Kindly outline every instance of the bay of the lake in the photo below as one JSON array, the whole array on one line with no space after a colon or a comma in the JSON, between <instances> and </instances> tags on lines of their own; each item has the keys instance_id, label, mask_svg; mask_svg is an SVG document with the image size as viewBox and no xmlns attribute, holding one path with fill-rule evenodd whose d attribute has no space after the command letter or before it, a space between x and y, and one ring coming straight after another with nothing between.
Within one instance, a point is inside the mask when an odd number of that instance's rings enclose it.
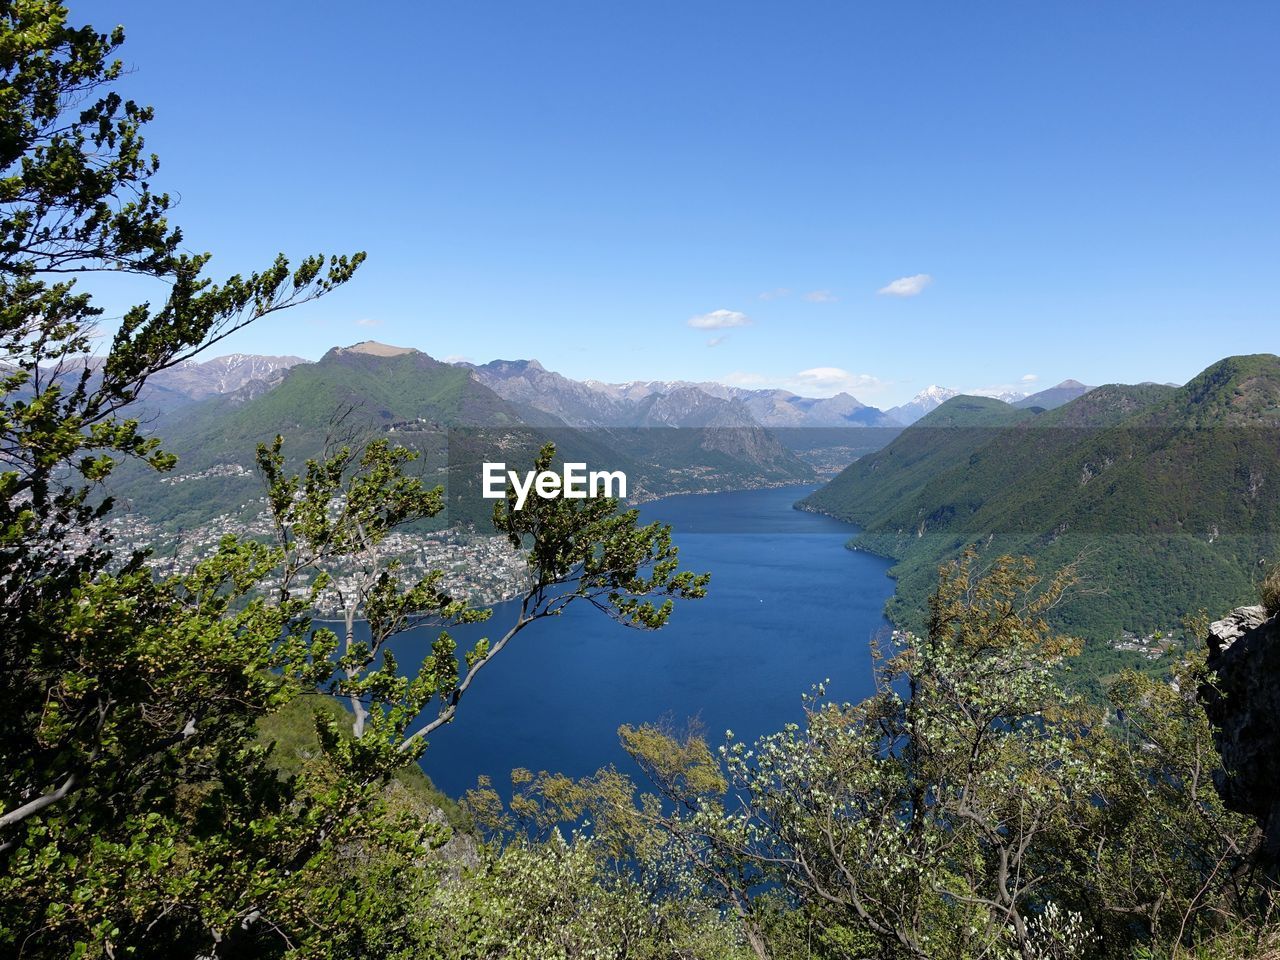
<instances>
[{"instance_id":1,"label":"bay of the lake","mask_svg":"<svg viewBox=\"0 0 1280 960\"><path fill-rule=\"evenodd\" d=\"M881 611L893 588L885 560L844 547L855 527L792 508L813 487L793 487L672 497L641 506L642 520L670 522L684 568L713 573L706 599L680 602L666 628L652 632L625 628L585 604L529 626L484 668L460 705L456 721L434 734L421 763L441 790L458 797L486 773L501 790L516 766L583 777L606 765L633 770L615 732L620 725L666 720L680 730L695 720L715 747L731 729L737 739L752 739L803 719L802 694L829 677L828 696L838 700L858 700L873 692L869 640L889 626ZM461 652L483 636L498 637L514 617L514 608L503 603L488 623L453 630ZM391 646L404 669L415 669L435 633L424 629L399 636Z\"/></svg>"}]
</instances>

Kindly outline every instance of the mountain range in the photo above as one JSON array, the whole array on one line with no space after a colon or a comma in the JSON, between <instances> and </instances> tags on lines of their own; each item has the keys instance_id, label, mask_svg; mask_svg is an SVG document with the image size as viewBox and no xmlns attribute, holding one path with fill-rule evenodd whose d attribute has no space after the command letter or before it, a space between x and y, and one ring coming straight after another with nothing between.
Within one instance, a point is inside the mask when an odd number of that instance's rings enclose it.
<instances>
[{"instance_id":1,"label":"mountain range","mask_svg":"<svg viewBox=\"0 0 1280 960\"><path fill-rule=\"evenodd\" d=\"M660 398L681 397L680 405L694 411L699 424L709 416L754 423L767 428L864 426L893 427L902 425L874 407L867 406L845 392L829 398L806 398L784 390L750 389L711 382L668 381L636 381L615 385L594 380L576 381L547 370L535 360L495 361L481 365L464 364L480 381L506 399L552 413L571 426L589 427L650 425L651 409L666 407ZM661 423L670 426L694 425L682 421Z\"/></svg>"},{"instance_id":2,"label":"mountain range","mask_svg":"<svg viewBox=\"0 0 1280 960\"><path fill-rule=\"evenodd\" d=\"M155 520L181 526L200 524L216 516L248 508L261 495L251 470L256 445L283 433L294 462L317 455L336 442L385 436L420 453L419 471L459 487L450 491L451 520L483 522L492 506L464 496L479 477L481 460L501 454L514 465L530 461L543 441L555 440L560 458L626 471L633 498L811 480L815 472L753 418L741 400L714 397L691 386L678 386L631 401L616 401L525 361L507 364L480 376L472 366L441 362L420 351L370 342L329 350L319 362L282 364L264 372L266 379L241 376L239 388L179 404L165 403L150 410L149 426L180 459L176 475L161 483L137 466L122 469L115 492ZM487 385L486 380L503 386L504 397ZM215 367L208 375L223 376L227 370ZM187 390L207 387L187 382Z\"/></svg>"},{"instance_id":3,"label":"mountain range","mask_svg":"<svg viewBox=\"0 0 1280 960\"><path fill-rule=\"evenodd\" d=\"M1022 408L1033 408L1054 409L1083 395L1094 389L1075 380L1069 379L1042 391L1011 400L1012 405Z\"/></svg>"},{"instance_id":4,"label":"mountain range","mask_svg":"<svg viewBox=\"0 0 1280 960\"><path fill-rule=\"evenodd\" d=\"M1183 386L1150 383L1089 386L1074 380L1010 401L930 386L909 403L883 412L846 394L820 399L709 382L645 381L614 384L570 379L530 359L448 364L417 350L367 342L331 349L318 361L240 355L177 367L152 381L145 402L150 427L180 459L175 473L161 480L133 464L119 470L114 490L147 517L172 527L196 527L222 515L246 517L260 510L261 485L252 470L255 446L281 433L295 465L335 442L385 436L419 453L416 471L449 489L449 523L484 524L491 506L476 497L481 462L499 453L513 465L529 462L543 441L556 441L559 457L627 472L632 498L831 480L796 506L854 522L860 529L850 546L892 558L897 587L888 612L900 626L921 630L939 565L975 548L983 565L1001 554L1030 555L1045 573L1073 564L1080 584L1052 613L1057 625L1082 637L1105 656L1121 634L1177 629L1179 617L1249 601L1261 572L1280 555L1280 356L1226 357Z\"/></svg>"},{"instance_id":5,"label":"mountain range","mask_svg":"<svg viewBox=\"0 0 1280 960\"><path fill-rule=\"evenodd\" d=\"M709 382L641 381L618 384L573 380L530 360L447 364L417 350L368 341L331 350L319 361L240 355L180 366L150 384L151 426L181 458L177 478L160 485L145 470L122 470L119 492L157 520L185 526L249 506L261 494L250 471L255 445L283 432L296 460L315 455L334 439L387 435L420 452L423 475L445 480L479 472L476 460L497 444L515 461L529 458L543 440L554 439L564 457L628 471L639 497L808 481L824 474L835 477L799 506L852 521L863 528L854 545L893 558L899 584L890 612L901 623L918 626L938 564L967 548L1032 555L1047 568L1076 562L1085 591L1055 612L1062 623L1092 640L1169 625L1169 616L1247 599L1260 564L1280 554L1280 357L1227 357L1182 387L1154 384L1088 386L1072 380L1011 402L931 386L909 403L883 412L846 394L820 399ZM455 520L481 521L485 512L454 499Z\"/></svg>"},{"instance_id":6,"label":"mountain range","mask_svg":"<svg viewBox=\"0 0 1280 960\"><path fill-rule=\"evenodd\" d=\"M459 429L525 431L523 453L530 458L540 439L555 436L562 451L593 462L607 461L637 476L640 496L832 477L850 462L884 447L912 422L956 393L932 386L908 404L885 412L844 393L816 399L777 389L756 389L705 381L635 381L618 384L568 378L533 360L497 360L482 364L442 362L414 349L368 341L334 348L316 363L293 356L232 355L178 365L151 378L141 400L142 416L181 458L180 477L202 477L199 483L150 484L144 471L125 469L120 490L140 509L165 522L193 524L244 505L254 487L245 481L255 446L282 431L300 457L317 454L332 437L385 432L420 451L422 469L447 474L451 439L458 459ZM1062 401L1063 391L1088 389L1070 380L1042 396L1045 406Z\"/></svg>"},{"instance_id":7,"label":"mountain range","mask_svg":"<svg viewBox=\"0 0 1280 960\"><path fill-rule=\"evenodd\" d=\"M912 424L951 398L959 395L959 391L931 384L905 404L890 408L886 414L904 426Z\"/></svg>"},{"instance_id":8,"label":"mountain range","mask_svg":"<svg viewBox=\"0 0 1280 960\"><path fill-rule=\"evenodd\" d=\"M140 395L140 403L151 414L184 406L192 402L246 390L262 392L278 384L288 369L308 361L296 356L269 356L237 353L214 358L206 361L188 360L154 374L149 378ZM67 359L56 367L46 368L49 373L60 378L78 377L87 366L94 377L102 360L96 357Z\"/></svg>"},{"instance_id":9,"label":"mountain range","mask_svg":"<svg viewBox=\"0 0 1280 960\"><path fill-rule=\"evenodd\" d=\"M945 401L880 450L863 457L800 505L849 520L863 528L852 544L894 559L898 589L890 611L899 622L919 629L939 564L976 545L985 561L1002 553L1031 555L1046 571L1075 563L1081 587L1054 613L1060 624L1091 640L1115 638L1123 631L1169 630L1179 616L1244 602L1252 595L1261 567L1280 554L1280 356L1262 355L1225 358L1182 387L1156 384L1108 385L1091 389L1048 411L1037 404L1008 405L989 398L958 396Z\"/></svg>"},{"instance_id":10,"label":"mountain range","mask_svg":"<svg viewBox=\"0 0 1280 960\"><path fill-rule=\"evenodd\" d=\"M745 424L742 409L754 424L769 428L807 428L874 427L888 429L909 425L961 391L931 385L904 404L884 410L865 404L846 392L825 398L805 397L782 389L754 389L708 381L634 381L623 383L570 379L531 359L452 364L469 371L475 379L524 412L528 420L541 419L536 411L554 416L556 424L577 427L688 426L680 412L683 408L697 424L721 418L726 425ZM151 377L145 399L154 407L168 408L246 390L259 394L277 385L289 369L311 362L298 357L233 354L204 361L189 361ZM1029 396L1013 392L999 394L999 399L1017 406L1053 409L1092 388L1069 379L1056 386ZM396 356L410 349L367 341L341 349L361 351L374 356ZM662 403L653 398L680 394L676 403Z\"/></svg>"},{"instance_id":11,"label":"mountain range","mask_svg":"<svg viewBox=\"0 0 1280 960\"><path fill-rule=\"evenodd\" d=\"M236 353L204 361L190 360L155 375L148 383L153 387L162 387L193 400L198 400L239 390L255 380L270 383L278 380L285 370L307 361L295 356L268 356Z\"/></svg>"},{"instance_id":12,"label":"mountain range","mask_svg":"<svg viewBox=\"0 0 1280 960\"><path fill-rule=\"evenodd\" d=\"M982 396L1021 408L1053 409L1095 389L1070 378L1054 386L1032 394L1009 390L979 391L970 395ZM961 395L961 391L936 385L930 385L905 404L893 407L884 412L887 416L904 426L910 425L952 398Z\"/></svg>"}]
</instances>

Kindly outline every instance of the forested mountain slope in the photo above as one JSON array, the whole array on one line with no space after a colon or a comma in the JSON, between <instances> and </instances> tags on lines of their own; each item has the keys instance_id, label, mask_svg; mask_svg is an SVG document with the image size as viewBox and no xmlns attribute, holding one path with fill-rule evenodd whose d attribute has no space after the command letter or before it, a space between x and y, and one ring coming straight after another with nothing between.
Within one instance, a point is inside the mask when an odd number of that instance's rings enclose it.
<instances>
[{"instance_id":1,"label":"forested mountain slope","mask_svg":"<svg viewBox=\"0 0 1280 960\"><path fill-rule=\"evenodd\" d=\"M1076 561L1082 585L1056 612L1059 622L1092 639L1110 639L1122 630L1145 631L1176 626L1180 617L1199 608L1220 609L1250 597L1262 566L1277 555L1280 520L1280 358L1266 354L1220 360L1180 389L1155 384L1102 386L1056 409L1038 413L1027 411L1015 422L966 398L955 398L906 431L884 450L859 461L800 505L852 520L865 528L853 545L895 558L899 587L892 611L901 622L918 625L937 564L976 544L986 555L1027 552L1049 568Z\"/></svg>"},{"instance_id":2,"label":"forested mountain slope","mask_svg":"<svg viewBox=\"0 0 1280 960\"><path fill-rule=\"evenodd\" d=\"M320 454L327 445L385 437L420 454L413 471L450 487L449 508L436 522L464 521L487 527L492 504L478 496L482 462L496 460L526 470L544 441L555 441L559 459L586 463L593 469L622 470L632 481L627 493L647 495L809 480L813 473L737 403L707 397L713 406L685 403L681 391L645 400L645 415L636 428L574 429L551 413L502 398L464 367L441 362L420 351L369 342L329 350L319 362L292 366L275 386L255 380L240 390L170 410L153 410L148 427L165 439L165 449L179 456L179 464L169 477L158 478L148 469L127 463L113 481L113 490L140 512L165 524L191 527L221 514L256 513L263 490L253 468L256 446L283 434L286 455L295 463Z\"/></svg>"}]
</instances>

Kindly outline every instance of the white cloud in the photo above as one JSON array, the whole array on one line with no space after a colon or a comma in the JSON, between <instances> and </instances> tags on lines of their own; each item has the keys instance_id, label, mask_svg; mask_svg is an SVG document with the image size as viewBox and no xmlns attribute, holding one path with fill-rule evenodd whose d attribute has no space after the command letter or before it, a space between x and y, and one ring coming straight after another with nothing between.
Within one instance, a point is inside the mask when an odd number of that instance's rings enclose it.
<instances>
[{"instance_id":1,"label":"white cloud","mask_svg":"<svg viewBox=\"0 0 1280 960\"><path fill-rule=\"evenodd\" d=\"M472 362L470 357L462 355L450 355L445 357L444 357L442 362L450 364L463 363L468 363Z\"/></svg>"},{"instance_id":2,"label":"white cloud","mask_svg":"<svg viewBox=\"0 0 1280 960\"><path fill-rule=\"evenodd\" d=\"M356 325L363 327L376 327L381 325L382 321L379 319L365 317L355 320Z\"/></svg>"},{"instance_id":3,"label":"white cloud","mask_svg":"<svg viewBox=\"0 0 1280 960\"><path fill-rule=\"evenodd\" d=\"M885 382L870 374L859 374L835 367L815 367L789 375L771 375L754 372L736 371L720 379L727 385L749 388L784 388L803 395L829 396L842 392L866 394L878 392L887 386Z\"/></svg>"},{"instance_id":4,"label":"white cloud","mask_svg":"<svg viewBox=\"0 0 1280 960\"><path fill-rule=\"evenodd\" d=\"M846 391L879 389L882 385L879 379L868 374L855 374L841 368L831 367L817 367L798 372L792 379L794 383L822 390Z\"/></svg>"},{"instance_id":5,"label":"white cloud","mask_svg":"<svg viewBox=\"0 0 1280 960\"><path fill-rule=\"evenodd\" d=\"M819 303L830 303L838 301L838 297L829 290L822 289L810 292L804 295L804 299L810 302Z\"/></svg>"},{"instance_id":6,"label":"white cloud","mask_svg":"<svg viewBox=\"0 0 1280 960\"><path fill-rule=\"evenodd\" d=\"M758 299L767 301L771 300L780 299L789 296L791 292L790 289L781 287L758 294Z\"/></svg>"},{"instance_id":7,"label":"white cloud","mask_svg":"<svg viewBox=\"0 0 1280 960\"><path fill-rule=\"evenodd\" d=\"M1033 383L1039 379L1038 375L1029 373L1022 376L1020 379L1022 383Z\"/></svg>"},{"instance_id":8,"label":"white cloud","mask_svg":"<svg viewBox=\"0 0 1280 960\"><path fill-rule=\"evenodd\" d=\"M933 278L927 274L917 274L896 279L878 290L878 294L900 297L913 297L919 295L928 286L932 283Z\"/></svg>"},{"instance_id":9,"label":"white cloud","mask_svg":"<svg viewBox=\"0 0 1280 960\"><path fill-rule=\"evenodd\" d=\"M707 313L694 316L687 321L688 326L698 329L722 329L746 326L751 322L749 317L741 312L724 309L719 309Z\"/></svg>"},{"instance_id":10,"label":"white cloud","mask_svg":"<svg viewBox=\"0 0 1280 960\"><path fill-rule=\"evenodd\" d=\"M729 339L728 335L721 335L710 338L706 343L707 347L712 348L719 346Z\"/></svg>"}]
</instances>

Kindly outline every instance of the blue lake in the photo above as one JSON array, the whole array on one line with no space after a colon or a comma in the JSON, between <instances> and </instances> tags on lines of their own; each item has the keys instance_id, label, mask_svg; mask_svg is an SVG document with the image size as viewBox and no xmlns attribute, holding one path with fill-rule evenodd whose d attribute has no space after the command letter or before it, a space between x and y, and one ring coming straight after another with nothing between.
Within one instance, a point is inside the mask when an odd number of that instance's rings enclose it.
<instances>
[{"instance_id":1,"label":"blue lake","mask_svg":"<svg viewBox=\"0 0 1280 960\"><path fill-rule=\"evenodd\" d=\"M843 547L855 528L832 519L794 510L791 504L814 488L806 486L668 498L641 506L642 519L671 523L684 568L713 573L706 599L679 603L667 627L655 632L627 629L586 605L529 626L483 670L460 705L456 721L434 734L423 760L424 769L442 790L457 797L487 773L501 789L514 766L584 776L607 764L632 769L615 733L620 725L668 719L681 729L692 719L700 723L714 746L730 728L738 739L753 739L802 718L801 696L815 683L830 677L829 695L840 700L857 700L873 692L869 639L889 626L881 611L893 588L886 561ZM489 623L453 631L463 650L481 636L499 636L515 618L511 605L498 605ZM418 663L433 634L424 630L398 637L392 648L406 669Z\"/></svg>"}]
</instances>

